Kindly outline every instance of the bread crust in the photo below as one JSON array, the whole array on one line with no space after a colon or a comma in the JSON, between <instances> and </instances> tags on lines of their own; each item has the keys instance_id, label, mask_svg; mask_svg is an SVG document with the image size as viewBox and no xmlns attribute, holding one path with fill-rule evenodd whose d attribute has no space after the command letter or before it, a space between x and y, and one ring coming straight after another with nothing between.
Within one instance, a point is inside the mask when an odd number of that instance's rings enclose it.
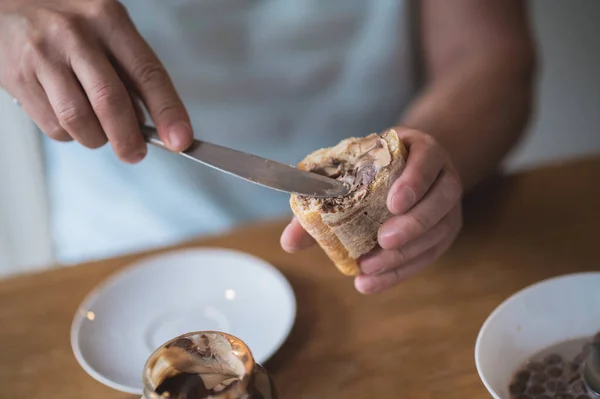
<instances>
[{"instance_id":1,"label":"bread crust","mask_svg":"<svg viewBox=\"0 0 600 399\"><path fill-rule=\"evenodd\" d=\"M356 259L370 251L377 246L377 235L379 228L391 215L387 207L387 195L392 184L403 170L408 151L393 128L378 135L386 141L391 157L391 163L380 170L368 187L364 198L359 198L349 206L332 212L326 212L321 208L319 200L313 198L309 201L297 195L292 195L290 199L291 209L301 225L317 242L341 273L348 276L355 276L361 273ZM366 139L353 137L343 140L335 147L320 149L310 154L298 164L299 169L307 170L325 159L343 156L343 151L349 144Z\"/></svg>"}]
</instances>

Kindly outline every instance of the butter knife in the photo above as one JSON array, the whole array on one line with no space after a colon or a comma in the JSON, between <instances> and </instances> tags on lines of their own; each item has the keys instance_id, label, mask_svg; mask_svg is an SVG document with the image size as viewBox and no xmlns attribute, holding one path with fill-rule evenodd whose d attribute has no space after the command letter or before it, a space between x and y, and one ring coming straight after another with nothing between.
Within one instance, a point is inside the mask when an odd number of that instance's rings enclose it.
<instances>
[{"instance_id":1,"label":"butter knife","mask_svg":"<svg viewBox=\"0 0 600 399\"><path fill-rule=\"evenodd\" d=\"M343 183L334 179L314 173L301 170L297 168L226 147L195 139L193 143L187 150L177 153L183 156L213 168L256 184L279 191L313 197L341 197L349 194L349 187ZM146 141L155 146L168 150L154 127L143 125L141 129Z\"/></svg>"}]
</instances>

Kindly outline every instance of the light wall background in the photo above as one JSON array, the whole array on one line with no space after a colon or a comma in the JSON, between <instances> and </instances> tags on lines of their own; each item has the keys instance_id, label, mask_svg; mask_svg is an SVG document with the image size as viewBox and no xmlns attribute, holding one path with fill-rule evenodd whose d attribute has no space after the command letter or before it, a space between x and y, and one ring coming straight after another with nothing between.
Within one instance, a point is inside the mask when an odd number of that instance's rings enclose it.
<instances>
[{"instance_id":1,"label":"light wall background","mask_svg":"<svg viewBox=\"0 0 600 399\"><path fill-rule=\"evenodd\" d=\"M538 103L537 114L530 127L530 133L508 159L507 166L509 171L520 170L593 153L600 153L600 0L532 0L533 23L540 48L542 66L538 89ZM36 144L22 141L11 142L12 135L3 133L5 145L0 146L0 165L5 172L19 160L26 162L26 167L13 169L3 181L2 190L11 197L0 191L0 277L47 267L51 262L51 250L44 237L48 228L45 218L45 209L28 197L34 192L43 195L43 176L42 165L36 163L39 157L31 151ZM14 119L15 126L22 126L25 130L30 121L24 117L12 115L15 111L9 97L0 92L0 121ZM23 179L22 173L35 173L36 178ZM27 215L29 223L23 224L22 214ZM32 187L23 187L26 179ZM19 196L19 190L29 194Z\"/></svg>"},{"instance_id":2,"label":"light wall background","mask_svg":"<svg viewBox=\"0 0 600 399\"><path fill-rule=\"evenodd\" d=\"M532 17L539 44L542 64L541 76L539 81L538 114L532 123L529 135L511 156L507 165L510 170L516 170L574 157L580 155L600 152L600 0L533 0L532 5Z\"/></svg>"}]
</instances>

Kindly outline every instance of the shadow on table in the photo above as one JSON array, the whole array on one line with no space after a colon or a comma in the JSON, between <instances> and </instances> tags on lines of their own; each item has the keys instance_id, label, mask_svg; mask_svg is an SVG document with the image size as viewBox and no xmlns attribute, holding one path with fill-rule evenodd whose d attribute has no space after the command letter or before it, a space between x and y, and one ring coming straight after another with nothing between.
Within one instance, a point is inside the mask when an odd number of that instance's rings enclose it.
<instances>
[{"instance_id":1,"label":"shadow on table","mask_svg":"<svg viewBox=\"0 0 600 399\"><path fill-rule=\"evenodd\" d=\"M444 260L452 264L453 272L467 272L481 283L487 281L499 283L503 280L514 281L513 290L544 279L568 273L597 270L597 227L600 223L600 212L591 212L591 202L595 201L600 191L594 183L599 172L591 172L586 169L578 173L575 164L549 168L529 173L525 172L509 176L493 176L483 182L464 198L464 227L456 243ZM505 287L512 287L508 282Z\"/></svg>"},{"instance_id":2,"label":"shadow on table","mask_svg":"<svg viewBox=\"0 0 600 399\"><path fill-rule=\"evenodd\" d=\"M270 373L276 376L288 369L288 365L295 364L302 361L300 357L314 357L315 353L326 347L332 347L340 338L339 332L344 331L347 321L347 314L336 293L328 289L325 281L318 281L308 276L289 272L285 274L292 286L296 296L297 312L295 323L288 338L277 353L264 365Z\"/></svg>"}]
</instances>

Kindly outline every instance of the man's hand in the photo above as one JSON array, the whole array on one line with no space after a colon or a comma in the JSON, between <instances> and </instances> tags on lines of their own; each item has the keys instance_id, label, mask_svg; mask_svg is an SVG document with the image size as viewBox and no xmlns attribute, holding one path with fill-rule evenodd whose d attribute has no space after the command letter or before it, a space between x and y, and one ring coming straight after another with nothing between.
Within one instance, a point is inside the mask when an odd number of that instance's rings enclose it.
<instances>
[{"instance_id":1,"label":"man's hand","mask_svg":"<svg viewBox=\"0 0 600 399\"><path fill-rule=\"evenodd\" d=\"M409 152L405 169L391 187L387 200L387 208L394 215L381 226L378 236L379 247L363 257L359 261L362 274L356 277L355 282L356 289L363 293L373 293L387 289L397 284L433 262L451 246L462 226L462 210L461 206L462 190L460 179L445 150L430 136L419 131L397 128L399 136L407 147ZM281 237L282 247L290 253L311 246L314 242L294 218Z\"/></svg>"},{"instance_id":2,"label":"man's hand","mask_svg":"<svg viewBox=\"0 0 600 399\"><path fill-rule=\"evenodd\" d=\"M142 101L154 122L162 139L173 151L182 151L191 144L192 130L188 115L167 73L157 57L135 28L124 7L117 0L0 0L0 85L19 101L25 110L48 136L59 141L75 140L90 148L97 148L109 141L118 157L126 162L135 163L143 159L147 149L139 128L141 116L137 98Z\"/></svg>"}]
</instances>

